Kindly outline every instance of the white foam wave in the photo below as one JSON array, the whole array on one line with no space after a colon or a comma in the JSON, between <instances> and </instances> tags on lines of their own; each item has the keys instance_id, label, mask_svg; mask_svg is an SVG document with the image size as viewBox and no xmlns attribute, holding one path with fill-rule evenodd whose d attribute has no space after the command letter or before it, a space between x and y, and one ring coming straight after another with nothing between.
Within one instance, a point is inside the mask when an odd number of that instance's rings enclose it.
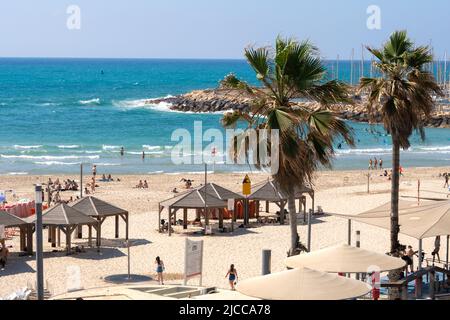
<instances>
[{"instance_id":1,"label":"white foam wave","mask_svg":"<svg viewBox=\"0 0 450 320\"><path fill-rule=\"evenodd\" d=\"M38 149L42 147L42 145L14 145L14 149Z\"/></svg>"},{"instance_id":2,"label":"white foam wave","mask_svg":"<svg viewBox=\"0 0 450 320\"><path fill-rule=\"evenodd\" d=\"M13 159L20 159L41 160L54 160L75 159L97 159L99 158L98 154L97 156L77 156L73 155L65 156L41 156L21 155L6 155L0 154L0 158Z\"/></svg>"},{"instance_id":3,"label":"white foam wave","mask_svg":"<svg viewBox=\"0 0 450 320\"><path fill-rule=\"evenodd\" d=\"M101 102L100 98L95 98L87 100L82 100L78 101L80 104L85 105L97 105L101 104Z\"/></svg>"},{"instance_id":4,"label":"white foam wave","mask_svg":"<svg viewBox=\"0 0 450 320\"><path fill-rule=\"evenodd\" d=\"M75 149L81 147L78 145L59 145L58 148L63 149Z\"/></svg>"},{"instance_id":5,"label":"white foam wave","mask_svg":"<svg viewBox=\"0 0 450 320\"><path fill-rule=\"evenodd\" d=\"M26 175L29 173L27 172L9 172L8 175Z\"/></svg>"},{"instance_id":6,"label":"white foam wave","mask_svg":"<svg viewBox=\"0 0 450 320\"><path fill-rule=\"evenodd\" d=\"M95 165L100 166L120 166L120 164L116 163L95 163Z\"/></svg>"},{"instance_id":7,"label":"white foam wave","mask_svg":"<svg viewBox=\"0 0 450 320\"><path fill-rule=\"evenodd\" d=\"M450 151L450 146L436 146L434 147L418 147L417 149L421 150L430 151Z\"/></svg>"},{"instance_id":8,"label":"white foam wave","mask_svg":"<svg viewBox=\"0 0 450 320\"><path fill-rule=\"evenodd\" d=\"M162 148L159 146L146 145L142 145L142 148L149 150L158 150Z\"/></svg>"},{"instance_id":9,"label":"white foam wave","mask_svg":"<svg viewBox=\"0 0 450 320\"><path fill-rule=\"evenodd\" d=\"M147 173L152 175L156 174L161 174L165 172L161 170L157 171L152 171Z\"/></svg>"},{"instance_id":10,"label":"white foam wave","mask_svg":"<svg viewBox=\"0 0 450 320\"><path fill-rule=\"evenodd\" d=\"M82 163L80 162L70 162L52 161L38 161L33 163L36 163L34 164L50 166L53 165L78 165Z\"/></svg>"},{"instance_id":11,"label":"white foam wave","mask_svg":"<svg viewBox=\"0 0 450 320\"><path fill-rule=\"evenodd\" d=\"M103 145L102 148L104 150L116 150L121 148L121 146L111 145Z\"/></svg>"}]
</instances>

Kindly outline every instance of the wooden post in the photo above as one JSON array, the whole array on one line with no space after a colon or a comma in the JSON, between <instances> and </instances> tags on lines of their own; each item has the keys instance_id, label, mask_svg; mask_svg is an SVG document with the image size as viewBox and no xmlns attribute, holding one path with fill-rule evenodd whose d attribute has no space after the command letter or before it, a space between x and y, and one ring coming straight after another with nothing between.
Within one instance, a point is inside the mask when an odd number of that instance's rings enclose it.
<instances>
[{"instance_id":1,"label":"wooden post","mask_svg":"<svg viewBox=\"0 0 450 320\"><path fill-rule=\"evenodd\" d=\"M88 228L88 243L89 247L93 248L92 247L92 225L89 225Z\"/></svg>"},{"instance_id":2,"label":"wooden post","mask_svg":"<svg viewBox=\"0 0 450 320\"><path fill-rule=\"evenodd\" d=\"M219 229L223 229L223 209L215 209L218 210L219 214L218 212L219 216Z\"/></svg>"},{"instance_id":3,"label":"wooden post","mask_svg":"<svg viewBox=\"0 0 450 320\"><path fill-rule=\"evenodd\" d=\"M129 238L129 213L127 212L125 216L126 218L126 230L125 239L128 240Z\"/></svg>"},{"instance_id":4,"label":"wooden post","mask_svg":"<svg viewBox=\"0 0 450 320\"><path fill-rule=\"evenodd\" d=\"M115 237L116 239L119 238L119 217L117 214L115 217Z\"/></svg>"},{"instance_id":5,"label":"wooden post","mask_svg":"<svg viewBox=\"0 0 450 320\"><path fill-rule=\"evenodd\" d=\"M56 247L56 231L57 227L56 226L52 226L54 227L50 227L52 228L50 229L52 234L52 242L51 246L54 247Z\"/></svg>"},{"instance_id":6,"label":"wooden post","mask_svg":"<svg viewBox=\"0 0 450 320\"><path fill-rule=\"evenodd\" d=\"M66 241L67 255L70 255L71 251L71 234L72 236L71 227L69 226L67 227L66 228Z\"/></svg>"},{"instance_id":7,"label":"wooden post","mask_svg":"<svg viewBox=\"0 0 450 320\"><path fill-rule=\"evenodd\" d=\"M351 236L352 232L351 221L352 220L348 219L348 232L347 243L350 247L351 245Z\"/></svg>"},{"instance_id":8,"label":"wooden post","mask_svg":"<svg viewBox=\"0 0 450 320\"><path fill-rule=\"evenodd\" d=\"M30 255L34 254L33 253L33 233L32 226L30 225L26 228L27 232L27 246L26 244L27 249L27 253Z\"/></svg>"},{"instance_id":9,"label":"wooden post","mask_svg":"<svg viewBox=\"0 0 450 320\"><path fill-rule=\"evenodd\" d=\"M186 230L188 226L187 223L188 213L187 208L183 208L183 229Z\"/></svg>"},{"instance_id":10,"label":"wooden post","mask_svg":"<svg viewBox=\"0 0 450 320\"><path fill-rule=\"evenodd\" d=\"M79 225L77 228L77 237L78 239L82 239L83 235L82 234L82 225Z\"/></svg>"},{"instance_id":11,"label":"wooden post","mask_svg":"<svg viewBox=\"0 0 450 320\"><path fill-rule=\"evenodd\" d=\"M61 229L59 226L57 229L57 246L60 247L61 247Z\"/></svg>"},{"instance_id":12,"label":"wooden post","mask_svg":"<svg viewBox=\"0 0 450 320\"><path fill-rule=\"evenodd\" d=\"M281 203L280 208L280 224L283 225L284 225L284 215L285 201L283 200L281 200L280 205Z\"/></svg>"},{"instance_id":13,"label":"wooden post","mask_svg":"<svg viewBox=\"0 0 450 320\"><path fill-rule=\"evenodd\" d=\"M170 206L168 209L168 236L171 236L171 213L172 209Z\"/></svg>"},{"instance_id":14,"label":"wooden post","mask_svg":"<svg viewBox=\"0 0 450 320\"><path fill-rule=\"evenodd\" d=\"M266 201L266 213L269 213L269 201Z\"/></svg>"}]
</instances>

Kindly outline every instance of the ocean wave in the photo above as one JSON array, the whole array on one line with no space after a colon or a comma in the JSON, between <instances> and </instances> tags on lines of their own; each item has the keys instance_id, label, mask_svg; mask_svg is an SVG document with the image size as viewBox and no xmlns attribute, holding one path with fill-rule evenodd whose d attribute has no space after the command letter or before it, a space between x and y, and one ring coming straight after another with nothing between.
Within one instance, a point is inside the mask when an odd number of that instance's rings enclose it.
<instances>
[{"instance_id":1,"label":"ocean wave","mask_svg":"<svg viewBox=\"0 0 450 320\"><path fill-rule=\"evenodd\" d=\"M104 150L116 150L121 148L121 146L111 145L103 145L102 148Z\"/></svg>"},{"instance_id":2,"label":"ocean wave","mask_svg":"<svg viewBox=\"0 0 450 320\"><path fill-rule=\"evenodd\" d=\"M80 147L79 145L58 145L58 148L63 149L76 149Z\"/></svg>"},{"instance_id":3,"label":"ocean wave","mask_svg":"<svg viewBox=\"0 0 450 320\"><path fill-rule=\"evenodd\" d=\"M86 105L100 105L101 103L101 102L100 98L92 98L94 99L84 100L78 100L79 104Z\"/></svg>"},{"instance_id":4,"label":"ocean wave","mask_svg":"<svg viewBox=\"0 0 450 320\"><path fill-rule=\"evenodd\" d=\"M161 146L144 145L143 145L142 146L143 149L152 150L157 150L161 149Z\"/></svg>"},{"instance_id":5,"label":"ocean wave","mask_svg":"<svg viewBox=\"0 0 450 320\"><path fill-rule=\"evenodd\" d=\"M88 154L97 154L102 153L102 150L85 150L84 152Z\"/></svg>"},{"instance_id":6,"label":"ocean wave","mask_svg":"<svg viewBox=\"0 0 450 320\"><path fill-rule=\"evenodd\" d=\"M364 154L383 153L389 153L393 150L392 149L382 148L367 148L363 149L340 149L335 152L338 154Z\"/></svg>"},{"instance_id":7,"label":"ocean wave","mask_svg":"<svg viewBox=\"0 0 450 320\"><path fill-rule=\"evenodd\" d=\"M96 166L120 166L120 164L118 163L95 163Z\"/></svg>"},{"instance_id":8,"label":"ocean wave","mask_svg":"<svg viewBox=\"0 0 450 320\"><path fill-rule=\"evenodd\" d=\"M450 146L436 146L432 147L417 147L418 150L433 151L450 151Z\"/></svg>"},{"instance_id":9,"label":"ocean wave","mask_svg":"<svg viewBox=\"0 0 450 320\"><path fill-rule=\"evenodd\" d=\"M41 156L21 155L6 155L0 154L0 158L13 159L20 159L41 160L54 160L75 159L99 159L99 156L77 156L73 155L63 156Z\"/></svg>"},{"instance_id":10,"label":"ocean wave","mask_svg":"<svg viewBox=\"0 0 450 320\"><path fill-rule=\"evenodd\" d=\"M27 172L9 172L6 174L11 175L26 175L29 173Z\"/></svg>"},{"instance_id":11,"label":"ocean wave","mask_svg":"<svg viewBox=\"0 0 450 320\"><path fill-rule=\"evenodd\" d=\"M78 165L82 163L80 162L70 162L52 161L35 161L34 164L50 166L53 165Z\"/></svg>"},{"instance_id":12,"label":"ocean wave","mask_svg":"<svg viewBox=\"0 0 450 320\"><path fill-rule=\"evenodd\" d=\"M44 146L40 145L14 145L14 149L38 149Z\"/></svg>"},{"instance_id":13,"label":"ocean wave","mask_svg":"<svg viewBox=\"0 0 450 320\"><path fill-rule=\"evenodd\" d=\"M160 171L151 171L147 173L151 175L157 174L161 174L165 172L162 170L158 170Z\"/></svg>"}]
</instances>

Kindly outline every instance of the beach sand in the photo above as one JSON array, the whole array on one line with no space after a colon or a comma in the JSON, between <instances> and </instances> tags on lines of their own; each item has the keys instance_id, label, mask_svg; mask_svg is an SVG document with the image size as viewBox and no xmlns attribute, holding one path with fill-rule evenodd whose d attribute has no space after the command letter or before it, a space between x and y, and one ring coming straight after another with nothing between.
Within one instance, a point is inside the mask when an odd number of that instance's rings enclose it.
<instances>
[{"instance_id":1,"label":"beach sand","mask_svg":"<svg viewBox=\"0 0 450 320\"><path fill-rule=\"evenodd\" d=\"M121 182L100 183L95 196L130 211L131 264L131 273L154 276L154 258L159 255L165 263L167 273L174 279L167 283L182 283L175 278L183 273L185 236L177 233L171 237L158 233L158 202L173 196L171 190L175 187L183 191L182 177L193 179L195 187L204 181L201 174L183 175L157 174L144 176L119 175ZM272 249L272 272L284 270L283 261L289 246L289 225L270 225L245 229L238 229L232 234L215 234L211 236L195 236L190 239L204 239L204 266L203 285L227 288L228 284L225 275L230 264L235 264L240 280L261 274L261 249ZM127 252L122 239L114 239L114 217L105 221L102 231L103 247L100 254L93 248L84 253L68 256L63 252L52 253L48 242L44 242L44 274L48 289L53 294L63 294L72 286L79 270L81 288L90 288L109 285L102 279L108 275L127 273ZM354 214L373 208L390 200L390 181L380 176L382 171L373 171L370 180L370 194L367 193L367 171L323 171L318 173L315 182L316 197L315 204L321 206L325 212ZM6 270L0 271L0 297L35 282L35 257L18 257L19 241L16 237L6 245L13 245ZM421 180L421 197L446 198L447 193L443 186L443 179L437 175L449 169L443 168L406 168L400 186L400 196L417 196L417 179ZM347 221L328 215L314 218L312 229L312 250L347 242ZM353 223L353 244L355 230L361 230L361 247L383 253L389 250L389 231L361 224ZM48 176L0 176L0 190L13 189L18 198L33 198L33 183L48 181ZM242 174L208 174L208 180L237 191L241 190ZM401 235L400 240L402 244L410 244L417 250L417 240ZM305 243L307 236L307 225L299 225L298 229L301 240ZM140 179L147 179L150 188L142 190L134 188ZM263 174L249 174L253 184L268 178ZM424 252L431 253L434 239L425 239ZM75 239L73 244L86 244L88 239ZM63 199L67 199L76 192L63 192ZM445 241L442 242L441 257L445 259ZM67 178L78 179L75 175L61 176L60 181ZM124 236L124 225L120 224L120 236ZM270 212L274 212L278 209L272 204ZM197 279L193 279L188 283L197 284ZM312 205L307 197L307 206ZM168 217L165 210L162 218ZM86 184L90 177L85 177Z\"/></svg>"}]
</instances>

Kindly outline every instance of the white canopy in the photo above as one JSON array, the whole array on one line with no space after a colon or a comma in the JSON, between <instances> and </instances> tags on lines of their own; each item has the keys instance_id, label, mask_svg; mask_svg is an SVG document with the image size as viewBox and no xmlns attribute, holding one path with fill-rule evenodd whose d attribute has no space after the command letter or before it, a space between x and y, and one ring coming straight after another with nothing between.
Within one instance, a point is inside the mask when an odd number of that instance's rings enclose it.
<instances>
[{"instance_id":1,"label":"white canopy","mask_svg":"<svg viewBox=\"0 0 450 320\"><path fill-rule=\"evenodd\" d=\"M332 274L305 268L300 268L280 272L248 279L241 282L237 285L237 290L242 294L253 297L270 300L339 300L355 298L362 296L370 292L371 286L361 281Z\"/></svg>"},{"instance_id":2,"label":"white canopy","mask_svg":"<svg viewBox=\"0 0 450 320\"><path fill-rule=\"evenodd\" d=\"M379 271L381 272L399 269L405 267L405 261L401 259L363 249L341 244L316 251L287 258L285 261L286 266L292 268L300 268L305 267L325 272L340 273L369 273L373 271Z\"/></svg>"},{"instance_id":3,"label":"white canopy","mask_svg":"<svg viewBox=\"0 0 450 320\"><path fill-rule=\"evenodd\" d=\"M432 237L446 235L450 235L450 200L440 201L429 201L420 203L401 200L399 203L399 215L400 233L410 236L419 240ZM355 215L349 215L333 214L336 216L379 227L390 230L390 202L368 211Z\"/></svg>"}]
</instances>

